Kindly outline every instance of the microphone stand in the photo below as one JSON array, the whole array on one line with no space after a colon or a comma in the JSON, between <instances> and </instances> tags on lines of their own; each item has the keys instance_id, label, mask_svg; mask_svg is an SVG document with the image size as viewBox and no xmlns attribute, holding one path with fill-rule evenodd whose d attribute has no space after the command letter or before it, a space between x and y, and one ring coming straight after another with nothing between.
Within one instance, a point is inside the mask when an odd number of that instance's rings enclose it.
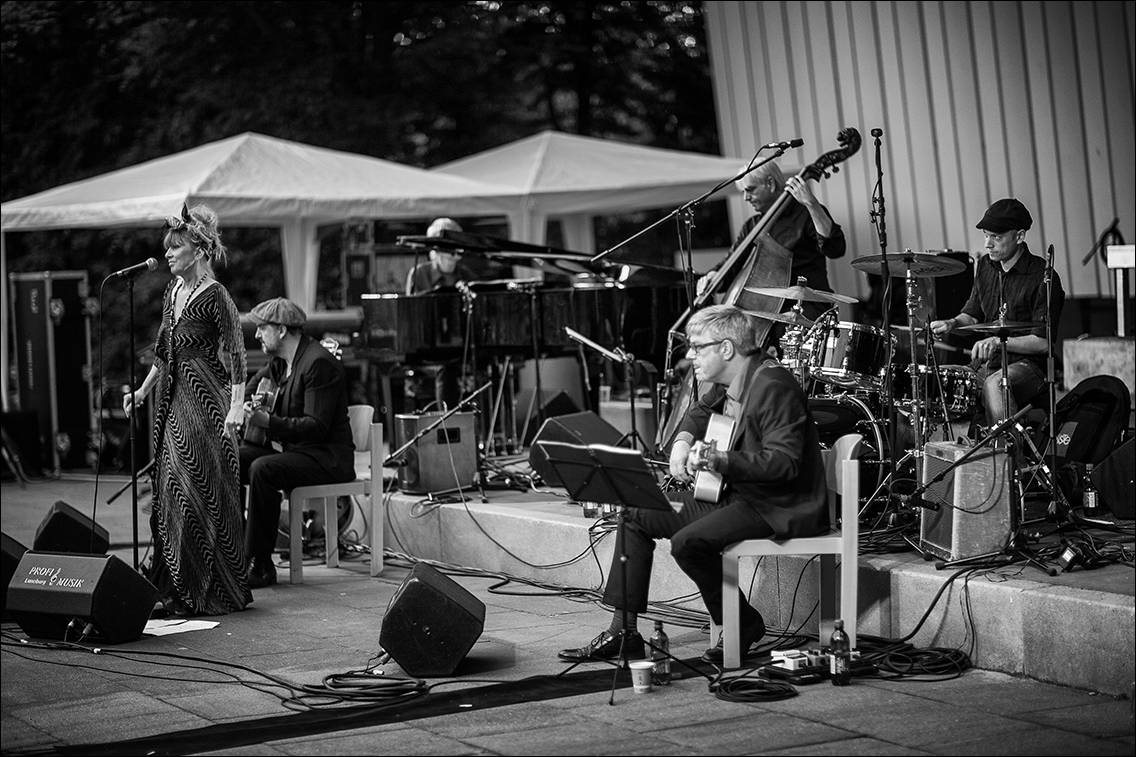
<instances>
[{"instance_id":1,"label":"microphone stand","mask_svg":"<svg viewBox=\"0 0 1136 757\"><path fill-rule=\"evenodd\" d=\"M136 437L137 419L140 403L133 403L134 394L136 390L136 371L137 349L135 337L135 276L128 276L129 306L129 329L131 349L130 372L130 384L132 395L132 402L129 426L129 438L131 473L131 490L134 569L139 570L139 530L138 507L138 459Z\"/></svg>"},{"instance_id":2,"label":"microphone stand","mask_svg":"<svg viewBox=\"0 0 1136 757\"><path fill-rule=\"evenodd\" d=\"M1048 436L1050 500L1047 512L1051 516L1056 516L1058 498L1056 474L1057 475L1055 427L1056 413L1056 388L1054 340L1052 321L1054 244L1049 244L1047 251L1047 257L1044 278L1046 302L1045 318L1047 353L1047 375L1049 426ZM1067 517L1071 514L1066 512Z\"/></svg>"},{"instance_id":3,"label":"microphone stand","mask_svg":"<svg viewBox=\"0 0 1136 757\"><path fill-rule=\"evenodd\" d=\"M870 212L872 223L876 226L881 254L881 274L883 278L881 297L881 314L885 348L885 372L883 382L883 400L888 422L888 450L889 472L888 505L892 501L891 492L897 475L896 456L898 451L897 436L897 421L892 394L894 348L892 344L890 325L891 279L887 248L886 213L883 185L883 176L881 152L882 129L874 128L870 131L874 139L877 180L872 202L879 209ZM911 378L913 393L913 406L918 400L915 391L917 376L913 374ZM916 450L917 470L920 450ZM916 438L916 446L921 440Z\"/></svg>"},{"instance_id":4,"label":"microphone stand","mask_svg":"<svg viewBox=\"0 0 1136 757\"><path fill-rule=\"evenodd\" d=\"M638 433L635 406L634 367L634 356L617 346L613 351L607 349L568 327L564 327L565 333L570 338L595 350L611 360L622 362L625 366L625 371L629 392L629 403L631 419L630 424L631 428L630 432L622 436L616 446L620 445L625 441L630 441L631 448L647 450L647 445Z\"/></svg>"}]
</instances>

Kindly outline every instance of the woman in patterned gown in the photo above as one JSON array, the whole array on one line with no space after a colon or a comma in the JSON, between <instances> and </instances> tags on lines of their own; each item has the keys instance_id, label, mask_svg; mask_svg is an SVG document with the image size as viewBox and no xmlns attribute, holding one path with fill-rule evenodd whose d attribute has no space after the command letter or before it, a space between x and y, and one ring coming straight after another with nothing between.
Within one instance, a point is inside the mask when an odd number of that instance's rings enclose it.
<instances>
[{"instance_id":1,"label":"woman in patterned gown","mask_svg":"<svg viewBox=\"0 0 1136 757\"><path fill-rule=\"evenodd\" d=\"M215 279L212 263L226 260L215 212L200 204L189 211L183 206L182 217L167 219L164 235L165 256L174 278L166 289L155 351L156 361L140 387L123 399L127 415L155 389L153 496L151 523L154 550L149 576L169 613L180 616L225 614L243 609L253 599L247 582L236 431L242 425L246 360L239 313L226 289Z\"/></svg>"}]
</instances>

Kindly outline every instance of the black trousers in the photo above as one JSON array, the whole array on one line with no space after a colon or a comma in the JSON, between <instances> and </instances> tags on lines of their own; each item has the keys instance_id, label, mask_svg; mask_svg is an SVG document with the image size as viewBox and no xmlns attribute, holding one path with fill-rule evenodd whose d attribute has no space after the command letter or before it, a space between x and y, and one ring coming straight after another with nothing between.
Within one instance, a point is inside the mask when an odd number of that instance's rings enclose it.
<instances>
[{"instance_id":1,"label":"black trousers","mask_svg":"<svg viewBox=\"0 0 1136 757\"><path fill-rule=\"evenodd\" d=\"M739 540L772 537L773 529L750 504L736 500L723 504L708 504L694 500L691 492L679 492L668 495L682 506L680 510L667 512L642 508L628 508L622 530L622 545L618 537L604 593L604 603L639 614L647 610L650 580L656 539L670 539L672 555L679 566L695 583L713 621L718 624L722 622L721 552L728 545ZM743 626L753 623L758 614L743 595L741 605L741 619ZM621 554L626 555L626 594L623 590Z\"/></svg>"},{"instance_id":2,"label":"black trousers","mask_svg":"<svg viewBox=\"0 0 1136 757\"><path fill-rule=\"evenodd\" d=\"M300 452L277 452L273 449L245 444L239 448L241 483L249 486L248 512L245 533L246 554L250 560L254 559L263 564L270 561L275 548L284 491L300 486L343 482L309 456Z\"/></svg>"}]
</instances>

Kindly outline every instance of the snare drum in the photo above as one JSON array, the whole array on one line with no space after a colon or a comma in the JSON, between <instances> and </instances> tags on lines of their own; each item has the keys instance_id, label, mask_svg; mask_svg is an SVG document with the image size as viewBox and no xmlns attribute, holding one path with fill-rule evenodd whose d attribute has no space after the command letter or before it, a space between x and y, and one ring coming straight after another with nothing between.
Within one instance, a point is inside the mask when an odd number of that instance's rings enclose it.
<instances>
[{"instance_id":1,"label":"snare drum","mask_svg":"<svg viewBox=\"0 0 1136 757\"><path fill-rule=\"evenodd\" d=\"M813 377L823 382L869 390L878 389L881 384L883 369L886 364L886 343L883 331L874 327L847 322L835 322L821 320L813 328L814 332L818 332L814 341L813 351L810 357L811 373Z\"/></svg>"},{"instance_id":2,"label":"snare drum","mask_svg":"<svg viewBox=\"0 0 1136 757\"><path fill-rule=\"evenodd\" d=\"M932 375L929 366L917 365L917 373L923 380L927 401L924 407L929 408L934 419L943 420L945 411L947 420L971 417L977 410L981 394L981 383L975 371L967 366L957 365L939 366L937 376ZM893 398L895 406L902 412L909 414L915 394L911 377L911 365L895 366L893 371L894 383Z\"/></svg>"}]
</instances>

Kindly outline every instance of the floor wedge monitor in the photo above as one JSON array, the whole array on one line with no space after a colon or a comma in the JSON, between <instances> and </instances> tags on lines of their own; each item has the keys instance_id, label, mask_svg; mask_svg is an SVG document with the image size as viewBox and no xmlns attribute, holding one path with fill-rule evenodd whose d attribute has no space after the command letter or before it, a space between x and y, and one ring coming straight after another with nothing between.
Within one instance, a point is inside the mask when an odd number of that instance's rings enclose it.
<instances>
[{"instance_id":1,"label":"floor wedge monitor","mask_svg":"<svg viewBox=\"0 0 1136 757\"><path fill-rule=\"evenodd\" d=\"M115 644L139 640L158 598L158 592L148 580L114 555L83 555L38 551L26 552L17 567L8 589L7 608L13 619L29 637L69 641L92 640Z\"/></svg>"}]
</instances>

